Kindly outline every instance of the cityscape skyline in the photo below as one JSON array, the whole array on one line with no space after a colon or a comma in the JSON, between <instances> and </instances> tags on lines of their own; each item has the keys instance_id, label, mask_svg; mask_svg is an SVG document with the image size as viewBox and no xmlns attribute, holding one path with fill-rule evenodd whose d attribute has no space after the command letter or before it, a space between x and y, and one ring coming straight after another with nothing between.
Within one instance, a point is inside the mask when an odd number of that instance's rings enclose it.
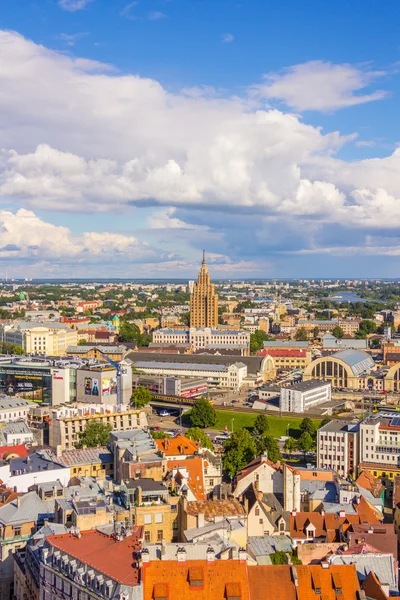
<instances>
[{"instance_id":1,"label":"cityscape skyline","mask_svg":"<svg viewBox=\"0 0 400 600\"><path fill-rule=\"evenodd\" d=\"M329 13L315 0L302 5L290 0L284 6L256 0L244 4L150 0L130 4L123 0L51 1L38 5L27 3L23 15L12 0L4 0L0 42L0 81L2 88L0 128L0 232L0 273L8 269L10 277L57 278L84 277L192 277L198 266L198 255L205 246L215 278L339 277L356 278L395 276L400 248L398 229L400 186L400 132L397 117L400 52L397 41L400 6L391 0L382 7L372 0L330 7Z\"/></svg>"}]
</instances>

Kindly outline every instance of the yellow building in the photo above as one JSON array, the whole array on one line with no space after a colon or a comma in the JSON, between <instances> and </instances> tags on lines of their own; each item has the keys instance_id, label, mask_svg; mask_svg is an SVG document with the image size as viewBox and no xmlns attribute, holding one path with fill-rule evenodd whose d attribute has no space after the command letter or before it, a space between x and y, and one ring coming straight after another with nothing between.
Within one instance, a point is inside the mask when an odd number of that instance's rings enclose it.
<instances>
[{"instance_id":1,"label":"yellow building","mask_svg":"<svg viewBox=\"0 0 400 600\"><path fill-rule=\"evenodd\" d=\"M3 327L2 338L6 343L16 344L22 347L26 353L33 354L45 354L53 356L61 356L66 355L67 347L77 345L78 341L78 331L55 323L38 324L25 322L21 322L11 327Z\"/></svg>"},{"instance_id":2,"label":"yellow building","mask_svg":"<svg viewBox=\"0 0 400 600\"><path fill-rule=\"evenodd\" d=\"M212 328L218 326L218 297L215 292L215 286L210 281L210 275L206 264L204 250L203 253L203 259L201 269L199 273L197 282L194 284L194 288L190 298L190 327L208 327Z\"/></svg>"}]
</instances>

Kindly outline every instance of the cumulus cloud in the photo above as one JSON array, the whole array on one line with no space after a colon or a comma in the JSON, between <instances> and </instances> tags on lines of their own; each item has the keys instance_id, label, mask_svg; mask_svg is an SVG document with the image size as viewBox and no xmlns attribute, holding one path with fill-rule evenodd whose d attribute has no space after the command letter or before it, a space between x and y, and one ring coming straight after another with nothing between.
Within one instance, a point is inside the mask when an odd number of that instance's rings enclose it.
<instances>
[{"instance_id":1,"label":"cumulus cloud","mask_svg":"<svg viewBox=\"0 0 400 600\"><path fill-rule=\"evenodd\" d=\"M75 262L98 263L105 261L109 264L114 261L129 263L141 261L147 262L161 259L161 254L146 244L138 241L135 237L107 232L86 232L81 235L75 235L66 227L54 225L39 218L34 212L24 209L20 209L15 213L9 210L0 210L0 259L13 258L40 259L49 262L57 262L63 259L70 264Z\"/></svg>"},{"instance_id":2,"label":"cumulus cloud","mask_svg":"<svg viewBox=\"0 0 400 600\"><path fill-rule=\"evenodd\" d=\"M376 79L387 74L381 71L374 71L363 68L359 68L349 64L336 64L320 61L311 61L306 63L291 66L278 73L270 73L265 76L265 83L255 88L258 94L264 98L281 100L288 106L300 111L310 110L325 111L331 111L339 109L382 99L388 94L384 90L378 90L364 94L356 93L372 84Z\"/></svg>"},{"instance_id":3,"label":"cumulus cloud","mask_svg":"<svg viewBox=\"0 0 400 600\"><path fill-rule=\"evenodd\" d=\"M194 247L198 238L206 238L212 247L211 233L224 256L241 254L250 269L251 253L262 255L268 248L278 252L291 245L293 251L322 246L326 228L333 224L347 231L369 231L373 240L378 213L380 226L389 230L400 225L400 148L385 158L347 162L337 158L336 153L345 144L356 140L356 135L343 136L338 132L325 132L304 122L296 115L265 107L263 92L258 106L256 97L224 97L209 90L205 93L170 93L156 80L118 73L112 66L89 60L65 56L38 45L13 32L0 32L0 200L5 207L13 203L33 211L38 209L81 212L129 212L132 206L154 206L154 211L148 222L148 229L161 232L165 240L169 229L183 240L184 231L196 228L196 234L185 238L188 246ZM365 72L356 67L319 63L311 94L324 110L372 99L373 92L361 96L356 93L380 74ZM299 74L296 67L265 87L288 83L286 76ZM300 85L297 104L308 108L307 97ZM282 94L276 90L272 93L290 100L289 91ZM175 256L168 261L171 267L182 259ZM88 238L81 237L79 246L84 248ZM321 75L321 70L327 75L328 84ZM8 240L3 247L16 242Z\"/></svg>"},{"instance_id":4,"label":"cumulus cloud","mask_svg":"<svg viewBox=\"0 0 400 600\"><path fill-rule=\"evenodd\" d=\"M148 15L148 19L151 20L161 20L167 18L167 15L159 11L150 11Z\"/></svg>"},{"instance_id":5,"label":"cumulus cloud","mask_svg":"<svg viewBox=\"0 0 400 600\"><path fill-rule=\"evenodd\" d=\"M58 4L60 8L66 11L73 12L84 9L92 2L95 0L58 0Z\"/></svg>"}]
</instances>

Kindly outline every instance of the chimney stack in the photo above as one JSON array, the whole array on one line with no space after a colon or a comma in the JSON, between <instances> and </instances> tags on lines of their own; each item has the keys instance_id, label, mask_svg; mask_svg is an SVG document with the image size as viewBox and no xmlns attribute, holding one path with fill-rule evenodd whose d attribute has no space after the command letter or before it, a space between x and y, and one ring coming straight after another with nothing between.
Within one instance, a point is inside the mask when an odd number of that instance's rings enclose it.
<instances>
[{"instance_id":1,"label":"chimney stack","mask_svg":"<svg viewBox=\"0 0 400 600\"><path fill-rule=\"evenodd\" d=\"M215 559L215 553L214 549L210 546L209 546L206 551L206 558L207 562L213 562Z\"/></svg>"}]
</instances>

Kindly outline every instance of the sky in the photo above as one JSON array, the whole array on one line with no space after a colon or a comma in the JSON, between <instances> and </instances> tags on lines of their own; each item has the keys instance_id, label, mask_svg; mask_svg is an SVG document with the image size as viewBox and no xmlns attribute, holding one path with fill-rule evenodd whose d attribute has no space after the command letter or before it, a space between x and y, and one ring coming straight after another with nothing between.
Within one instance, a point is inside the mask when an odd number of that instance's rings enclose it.
<instances>
[{"instance_id":1,"label":"sky","mask_svg":"<svg viewBox=\"0 0 400 600\"><path fill-rule=\"evenodd\" d=\"M114 277L195 278L204 248L213 278L261 278L400 277L400 3L396 0L141 0L2 0L0 7L0 276L41 278Z\"/></svg>"}]
</instances>

